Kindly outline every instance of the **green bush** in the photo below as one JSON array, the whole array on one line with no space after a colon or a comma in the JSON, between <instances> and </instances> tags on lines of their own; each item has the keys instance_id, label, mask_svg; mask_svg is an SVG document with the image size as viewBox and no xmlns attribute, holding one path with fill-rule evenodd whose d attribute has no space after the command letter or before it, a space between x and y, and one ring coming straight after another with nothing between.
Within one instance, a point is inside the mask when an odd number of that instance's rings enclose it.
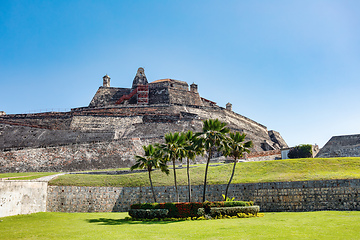
<instances>
[{"instance_id":1,"label":"green bush","mask_svg":"<svg viewBox=\"0 0 360 240\"><path fill-rule=\"evenodd\" d=\"M179 218L196 217L198 208L204 207L202 203L194 202L190 202L192 203L150 203L138 204L134 204L129 207L132 209L167 209L168 213L167 217L172 218Z\"/></svg>"},{"instance_id":2,"label":"green bush","mask_svg":"<svg viewBox=\"0 0 360 240\"><path fill-rule=\"evenodd\" d=\"M131 209L129 210L129 214L132 218L139 219L150 219L159 218L163 218L167 217L169 210L165 209Z\"/></svg>"},{"instance_id":3,"label":"green bush","mask_svg":"<svg viewBox=\"0 0 360 240\"><path fill-rule=\"evenodd\" d=\"M244 214L249 214L254 215L256 216L259 212L260 209L259 206L250 206L242 207L237 206L233 207L214 207L210 209L209 213L206 213L206 211L204 208L200 208L198 211L198 215L201 216L207 214L214 218L221 216L239 216L237 215L241 213Z\"/></svg>"},{"instance_id":4,"label":"green bush","mask_svg":"<svg viewBox=\"0 0 360 240\"><path fill-rule=\"evenodd\" d=\"M312 157L313 152L312 151L312 145L308 144L304 144L302 145L296 146L289 151L288 156L288 157L292 159L297 158L308 158Z\"/></svg>"},{"instance_id":5,"label":"green bush","mask_svg":"<svg viewBox=\"0 0 360 240\"><path fill-rule=\"evenodd\" d=\"M132 209L143 209L143 210L147 209L151 210L152 209L167 209L168 212L166 217L171 218L182 218L195 217L199 216L198 211L199 208L203 208L206 214L210 214L210 210L215 207L239 207L252 206L254 202L236 201L225 201L221 202L207 202L201 203L197 202L173 203L152 203L134 204L129 207ZM200 214L203 215L205 214Z\"/></svg>"}]
</instances>

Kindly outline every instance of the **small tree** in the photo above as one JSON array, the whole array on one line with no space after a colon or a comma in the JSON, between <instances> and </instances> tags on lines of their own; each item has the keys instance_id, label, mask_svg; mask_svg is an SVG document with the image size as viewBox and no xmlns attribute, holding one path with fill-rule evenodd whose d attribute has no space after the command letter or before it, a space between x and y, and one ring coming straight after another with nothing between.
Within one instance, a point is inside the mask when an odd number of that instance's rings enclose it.
<instances>
[{"instance_id":1,"label":"small tree","mask_svg":"<svg viewBox=\"0 0 360 240\"><path fill-rule=\"evenodd\" d=\"M174 133L169 133L165 135L165 143L163 144L159 144L157 145L161 150L163 158L167 161L171 161L173 163L174 183L175 190L176 196L176 201L179 202L179 197L177 185L175 161L184 157L185 157L185 151L184 147L185 141L185 136L176 132Z\"/></svg>"},{"instance_id":2,"label":"small tree","mask_svg":"<svg viewBox=\"0 0 360 240\"><path fill-rule=\"evenodd\" d=\"M153 196L155 202L157 202L155 194L151 177L151 174L152 168L160 168L162 172L165 172L168 176L169 172L169 171L166 164L161 160L161 154L159 149L155 148L151 144L147 146L143 146L144 152L145 150L145 155L143 156L135 156L136 162L136 164L131 167L130 170L132 171L135 169L145 169L148 171L149 179Z\"/></svg>"},{"instance_id":3,"label":"small tree","mask_svg":"<svg viewBox=\"0 0 360 240\"><path fill-rule=\"evenodd\" d=\"M288 157L293 159L294 158L308 158L312 157L313 152L312 151L312 145L310 144L302 144L304 145L300 145L296 146L289 151L288 156Z\"/></svg>"},{"instance_id":4,"label":"small tree","mask_svg":"<svg viewBox=\"0 0 360 240\"><path fill-rule=\"evenodd\" d=\"M187 162L187 168L188 188L188 202L191 202L191 189L190 172L189 170L190 160L194 160L195 159L197 155L203 155L203 149L200 143L198 143L199 139L194 135L192 131L187 131L189 132L184 133L186 141L185 142L185 148L184 146Z\"/></svg>"},{"instance_id":5,"label":"small tree","mask_svg":"<svg viewBox=\"0 0 360 240\"><path fill-rule=\"evenodd\" d=\"M246 135L247 134L240 134L239 132L233 133L231 132L226 140L226 144L224 144L223 153L225 156L229 156L234 158L234 163L232 173L226 188L224 199L225 201L227 200L228 190L234 175L237 161L239 158L243 157L243 153L245 152L249 153L250 152L249 147L250 149L253 145L252 141L244 142Z\"/></svg>"},{"instance_id":6,"label":"small tree","mask_svg":"<svg viewBox=\"0 0 360 240\"><path fill-rule=\"evenodd\" d=\"M208 156L206 164L204 181L203 198L203 202L205 202L207 179L208 168L213 151L219 149L226 137L226 135L230 130L226 126L227 124L219 121L218 119L208 119L203 122L203 127L202 132L196 134L196 136L200 136L201 141L200 141L206 152L207 152Z\"/></svg>"}]
</instances>

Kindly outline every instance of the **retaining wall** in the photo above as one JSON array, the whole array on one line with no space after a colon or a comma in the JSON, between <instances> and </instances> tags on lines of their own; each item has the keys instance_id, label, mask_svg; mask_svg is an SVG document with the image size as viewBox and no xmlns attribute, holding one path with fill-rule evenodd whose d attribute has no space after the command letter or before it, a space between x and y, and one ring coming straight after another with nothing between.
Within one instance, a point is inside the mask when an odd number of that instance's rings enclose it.
<instances>
[{"instance_id":1,"label":"retaining wall","mask_svg":"<svg viewBox=\"0 0 360 240\"><path fill-rule=\"evenodd\" d=\"M360 210L360 179L344 180L309 181L287 182L263 183L239 184L232 184L229 190L229 197L234 197L238 200L254 201L255 204L260 206L262 212L295 211L339 210ZM153 202L151 190L149 187L137 187L133 188L117 187L86 187L64 186L48 186L48 193L47 210L58 212L99 212L122 211L128 211L131 204L136 203ZM175 201L175 195L173 187L155 187L155 191L157 195L158 202L168 202ZM206 200L213 201L218 201L222 200L222 195L225 191L226 185L208 185ZM202 186L193 186L192 191L193 201L201 201L202 197ZM179 186L180 201L187 201L187 186Z\"/></svg>"},{"instance_id":2,"label":"retaining wall","mask_svg":"<svg viewBox=\"0 0 360 240\"><path fill-rule=\"evenodd\" d=\"M10 216L14 215L23 214L28 214L38 212L46 212L47 192L47 182L20 181L0 181L0 217Z\"/></svg>"}]
</instances>

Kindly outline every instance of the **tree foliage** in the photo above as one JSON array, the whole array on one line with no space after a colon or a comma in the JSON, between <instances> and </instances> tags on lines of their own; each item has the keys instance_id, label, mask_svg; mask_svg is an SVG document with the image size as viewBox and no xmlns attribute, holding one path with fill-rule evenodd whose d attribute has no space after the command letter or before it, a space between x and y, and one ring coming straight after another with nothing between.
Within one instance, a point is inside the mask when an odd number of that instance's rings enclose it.
<instances>
[{"instance_id":1,"label":"tree foliage","mask_svg":"<svg viewBox=\"0 0 360 240\"><path fill-rule=\"evenodd\" d=\"M302 144L304 145L299 145L294 147L289 151L288 156L288 157L292 159L297 158L308 158L312 157L313 152L312 151L312 145L310 144Z\"/></svg>"},{"instance_id":2,"label":"tree foliage","mask_svg":"<svg viewBox=\"0 0 360 240\"><path fill-rule=\"evenodd\" d=\"M156 148L154 148L154 146L150 144L150 145L146 146L142 146L145 152L144 156L135 156L136 162L130 169L132 171L135 169L145 169L148 171L149 179L153 196L155 202L157 202L155 194L151 177L151 172L153 168L160 168L162 172L165 172L168 176L169 172L169 171L166 164L161 158L161 154L160 149Z\"/></svg>"}]
</instances>

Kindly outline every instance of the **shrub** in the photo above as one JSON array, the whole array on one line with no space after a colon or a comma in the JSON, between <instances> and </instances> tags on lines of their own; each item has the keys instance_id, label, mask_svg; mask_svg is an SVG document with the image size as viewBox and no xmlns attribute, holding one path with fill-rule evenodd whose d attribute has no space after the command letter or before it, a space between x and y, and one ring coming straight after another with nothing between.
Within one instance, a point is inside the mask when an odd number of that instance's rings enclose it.
<instances>
[{"instance_id":1,"label":"shrub","mask_svg":"<svg viewBox=\"0 0 360 240\"><path fill-rule=\"evenodd\" d=\"M209 213L206 213L206 211L203 207L198 210L198 214L201 215L209 214L212 218L215 218L221 216L236 216L241 217L237 214L244 214L248 215L251 214L256 216L258 213L260 209L259 206L252 206L240 207L236 206L238 207L215 207L211 208Z\"/></svg>"},{"instance_id":2,"label":"shrub","mask_svg":"<svg viewBox=\"0 0 360 240\"><path fill-rule=\"evenodd\" d=\"M134 204L130 206L131 209L136 210L141 210L164 209L168 210L166 218L183 218L203 216L205 214L210 214L210 209L218 207L241 207L252 206L254 202L236 201L230 201L232 202L226 201L228 202L206 202L202 203L196 202L174 203L154 203ZM204 209L205 213L199 215L198 211L200 208Z\"/></svg>"},{"instance_id":3,"label":"shrub","mask_svg":"<svg viewBox=\"0 0 360 240\"><path fill-rule=\"evenodd\" d=\"M179 218L196 217L197 215L198 208L204 207L202 203L190 202L192 203L150 203L138 204L134 204L129 207L132 209L167 209L168 213L167 217L170 218Z\"/></svg>"},{"instance_id":4,"label":"shrub","mask_svg":"<svg viewBox=\"0 0 360 240\"><path fill-rule=\"evenodd\" d=\"M292 159L297 158L308 158L312 157L313 152L312 151L312 145L308 144L304 144L302 145L296 146L289 151L288 156L288 157Z\"/></svg>"},{"instance_id":5,"label":"shrub","mask_svg":"<svg viewBox=\"0 0 360 240\"><path fill-rule=\"evenodd\" d=\"M165 218L168 214L169 211L166 209L130 209L129 211L129 215L134 218L137 219L150 219L161 218Z\"/></svg>"}]
</instances>

